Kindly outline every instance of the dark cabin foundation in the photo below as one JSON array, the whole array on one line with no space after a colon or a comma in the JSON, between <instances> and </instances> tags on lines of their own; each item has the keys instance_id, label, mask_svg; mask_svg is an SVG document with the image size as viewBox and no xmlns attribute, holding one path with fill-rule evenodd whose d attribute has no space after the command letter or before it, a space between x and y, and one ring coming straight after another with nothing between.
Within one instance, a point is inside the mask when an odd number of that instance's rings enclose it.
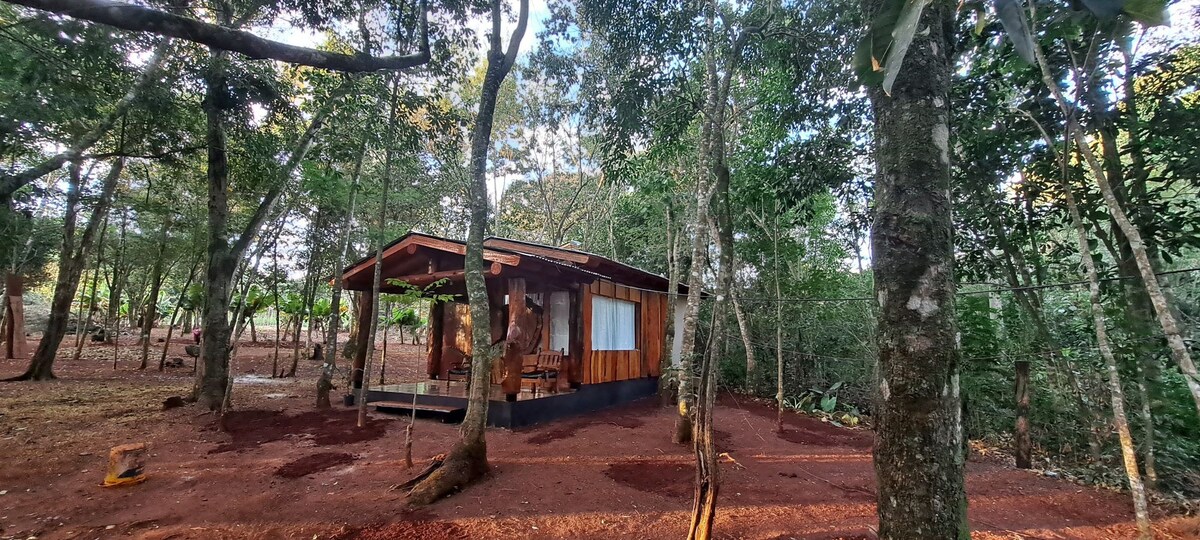
<instances>
[{"instance_id":1,"label":"dark cabin foundation","mask_svg":"<svg viewBox=\"0 0 1200 540\"><path fill-rule=\"evenodd\" d=\"M575 391L552 394L521 392L511 402L495 385L489 402L487 425L491 427L516 428L535 425L591 412L656 395L658 388L658 378L641 378L628 380L586 385ZM418 417L438 418L447 423L460 423L467 407L466 387L462 383L442 381L388 385L369 390L367 397L368 404L380 411L410 414L415 393Z\"/></svg>"}]
</instances>

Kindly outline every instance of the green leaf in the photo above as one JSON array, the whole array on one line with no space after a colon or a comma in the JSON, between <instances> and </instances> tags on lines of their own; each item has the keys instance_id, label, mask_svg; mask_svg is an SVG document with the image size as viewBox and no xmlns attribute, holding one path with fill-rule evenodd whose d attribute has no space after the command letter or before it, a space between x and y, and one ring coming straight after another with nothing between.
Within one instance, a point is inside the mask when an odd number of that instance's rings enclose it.
<instances>
[{"instance_id":1,"label":"green leaf","mask_svg":"<svg viewBox=\"0 0 1200 540\"><path fill-rule=\"evenodd\" d=\"M1130 17L1136 21L1146 26L1156 26L1167 25L1169 21L1166 0L1126 0L1123 11Z\"/></svg>"},{"instance_id":2,"label":"green leaf","mask_svg":"<svg viewBox=\"0 0 1200 540\"><path fill-rule=\"evenodd\" d=\"M1122 9L1128 0L1082 0L1082 3L1094 14L1099 18L1111 18L1116 16L1121 13Z\"/></svg>"},{"instance_id":3,"label":"green leaf","mask_svg":"<svg viewBox=\"0 0 1200 540\"><path fill-rule=\"evenodd\" d=\"M859 83L864 86L873 86L882 84L883 80L883 75L881 71L875 69L876 60L873 55L873 40L869 35L863 37L856 49L853 60L853 67Z\"/></svg>"},{"instance_id":4,"label":"green leaf","mask_svg":"<svg viewBox=\"0 0 1200 540\"><path fill-rule=\"evenodd\" d=\"M1022 59L1031 64L1035 63L1034 48L1035 44L1026 22L1022 0L995 0L995 8L1001 23L1016 52Z\"/></svg>"},{"instance_id":5,"label":"green leaf","mask_svg":"<svg viewBox=\"0 0 1200 540\"><path fill-rule=\"evenodd\" d=\"M884 92L890 95L892 88L901 68L908 49L916 33L924 7L929 4L931 0L908 0L901 10L891 35L893 41L883 67L884 76L883 85Z\"/></svg>"}]
</instances>

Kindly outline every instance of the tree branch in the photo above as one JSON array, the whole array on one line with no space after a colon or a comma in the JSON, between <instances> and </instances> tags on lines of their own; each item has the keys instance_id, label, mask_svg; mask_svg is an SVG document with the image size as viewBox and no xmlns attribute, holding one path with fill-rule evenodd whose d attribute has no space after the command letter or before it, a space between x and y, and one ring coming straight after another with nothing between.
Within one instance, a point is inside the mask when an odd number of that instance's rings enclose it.
<instances>
[{"instance_id":1,"label":"tree branch","mask_svg":"<svg viewBox=\"0 0 1200 540\"><path fill-rule=\"evenodd\" d=\"M294 64L345 72L367 72L411 68L425 64L431 59L428 37L428 11L424 0L420 0L422 18L420 27L421 41L418 52L413 54L376 57L365 54L349 55L290 45L262 38L251 33L140 6L107 0L4 0L12 3L132 31L145 32L192 41L212 48L240 53L252 59L271 59Z\"/></svg>"},{"instance_id":2,"label":"tree branch","mask_svg":"<svg viewBox=\"0 0 1200 540\"><path fill-rule=\"evenodd\" d=\"M87 150L98 142L128 110L150 84L156 81L158 71L166 56L170 43L169 39L159 44L142 74L134 85L115 105L112 111L90 130L81 136L68 149L42 161L35 165L17 173L0 175L0 201L5 200L22 187L60 168L69 161L77 159Z\"/></svg>"},{"instance_id":3,"label":"tree branch","mask_svg":"<svg viewBox=\"0 0 1200 540\"><path fill-rule=\"evenodd\" d=\"M288 181L310 149L317 133L338 102L354 87L354 80L348 80L331 94L327 101L313 117L305 131L298 139L295 148L280 172L279 182L269 190L233 246L229 254L231 260L238 261L255 237L281 195Z\"/></svg>"},{"instance_id":4,"label":"tree branch","mask_svg":"<svg viewBox=\"0 0 1200 540\"><path fill-rule=\"evenodd\" d=\"M529 0L520 0L520 5L517 25L510 39L504 59L505 66L511 68L514 64L519 51L519 47L525 33L529 16ZM494 24L494 35L498 41L498 19Z\"/></svg>"}]
</instances>

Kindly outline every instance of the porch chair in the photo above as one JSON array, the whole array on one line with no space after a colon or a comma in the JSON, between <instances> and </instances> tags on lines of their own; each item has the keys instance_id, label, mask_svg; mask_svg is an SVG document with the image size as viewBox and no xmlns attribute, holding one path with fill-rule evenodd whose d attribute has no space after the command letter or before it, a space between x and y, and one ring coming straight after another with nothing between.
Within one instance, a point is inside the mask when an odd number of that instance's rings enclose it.
<instances>
[{"instance_id":1,"label":"porch chair","mask_svg":"<svg viewBox=\"0 0 1200 540\"><path fill-rule=\"evenodd\" d=\"M530 383L531 389L536 395L538 385L549 386L551 393L558 393L558 376L562 363L564 354L562 350L556 351L543 351L538 353L535 359L523 366L521 377L522 386L526 383Z\"/></svg>"},{"instance_id":2,"label":"porch chair","mask_svg":"<svg viewBox=\"0 0 1200 540\"><path fill-rule=\"evenodd\" d=\"M447 381L466 381L469 383L470 379L471 357L467 357L454 364L447 372Z\"/></svg>"}]
</instances>

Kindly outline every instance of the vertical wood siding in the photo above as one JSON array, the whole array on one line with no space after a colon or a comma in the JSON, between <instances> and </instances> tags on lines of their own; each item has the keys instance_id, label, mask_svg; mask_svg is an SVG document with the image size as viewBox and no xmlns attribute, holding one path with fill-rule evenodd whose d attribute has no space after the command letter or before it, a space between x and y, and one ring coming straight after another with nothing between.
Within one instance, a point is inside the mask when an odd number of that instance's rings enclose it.
<instances>
[{"instance_id":1,"label":"vertical wood siding","mask_svg":"<svg viewBox=\"0 0 1200 540\"><path fill-rule=\"evenodd\" d=\"M599 280L583 289L583 341L583 384L590 384L659 376L660 372L659 366L664 348L666 306L667 296L662 293L648 292L623 286L606 280ZM621 351L596 351L591 349L591 296L602 296L636 303L637 350Z\"/></svg>"}]
</instances>

